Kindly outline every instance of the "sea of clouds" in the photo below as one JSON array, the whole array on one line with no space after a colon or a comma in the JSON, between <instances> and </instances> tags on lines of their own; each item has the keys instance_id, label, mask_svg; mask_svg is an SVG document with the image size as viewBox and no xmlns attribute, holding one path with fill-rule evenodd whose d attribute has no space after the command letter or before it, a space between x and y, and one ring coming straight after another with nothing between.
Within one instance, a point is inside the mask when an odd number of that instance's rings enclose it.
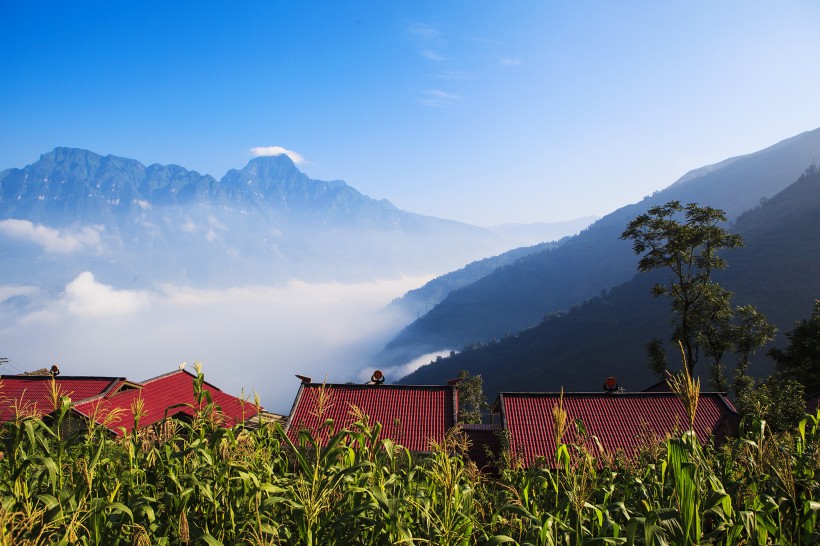
<instances>
[{"instance_id":1,"label":"sea of clouds","mask_svg":"<svg viewBox=\"0 0 820 546\"><path fill-rule=\"evenodd\" d=\"M424 283L429 278L408 278L351 284L291 282L280 286L252 286L207 290L165 284L152 290L120 290L99 282L89 270L67 283L61 294L48 296L34 286L0 286L0 303L14 297L40 298L34 310L6 315L0 327L0 355L11 360L0 372L7 375L58 364L63 374L116 376L139 381L178 369L179 363L200 361L207 380L230 394L252 396L255 391L268 411L288 413L300 383L295 374L310 376L314 381L343 382L363 382L371 375L373 355L411 318L384 309L391 300ZM397 375L419 364L387 370L387 381L399 379Z\"/></svg>"}]
</instances>

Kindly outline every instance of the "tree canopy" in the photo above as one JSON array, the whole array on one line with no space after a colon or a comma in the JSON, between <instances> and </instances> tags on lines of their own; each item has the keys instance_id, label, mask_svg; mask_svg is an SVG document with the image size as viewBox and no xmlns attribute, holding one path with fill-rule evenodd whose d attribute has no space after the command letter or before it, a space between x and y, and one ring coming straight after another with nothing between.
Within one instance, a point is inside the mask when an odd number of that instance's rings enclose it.
<instances>
[{"instance_id":1,"label":"tree canopy","mask_svg":"<svg viewBox=\"0 0 820 546\"><path fill-rule=\"evenodd\" d=\"M725 211L692 203L683 206L679 201L671 201L663 205L653 207L630 222L620 238L632 240L634 253L640 256L638 271L645 272L660 269L670 272L671 276L667 282L654 284L652 292L656 297L665 295L672 297L672 308L676 316L672 338L683 345L688 372L692 373L702 350L714 358L718 368L722 355L731 347L727 337L727 326L732 317L731 294L711 279L713 271L725 268L727 264L718 254L719 250L743 245L740 236L730 233L720 225L726 221ZM651 342L648 349L656 370L662 368L658 342Z\"/></svg>"},{"instance_id":2,"label":"tree canopy","mask_svg":"<svg viewBox=\"0 0 820 546\"><path fill-rule=\"evenodd\" d=\"M768 353L776 362L776 376L795 379L801 382L805 387L807 393L812 394L820 391L820 300L815 300L813 314L808 318L797 322L793 330L785 334L791 343L784 349L773 349Z\"/></svg>"}]
</instances>

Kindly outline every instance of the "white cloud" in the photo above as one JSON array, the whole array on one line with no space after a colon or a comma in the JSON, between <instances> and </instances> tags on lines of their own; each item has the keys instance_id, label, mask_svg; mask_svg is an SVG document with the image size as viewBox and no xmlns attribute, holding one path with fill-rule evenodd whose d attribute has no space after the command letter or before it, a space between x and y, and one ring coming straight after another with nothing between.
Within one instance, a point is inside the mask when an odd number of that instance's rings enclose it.
<instances>
[{"instance_id":1,"label":"white cloud","mask_svg":"<svg viewBox=\"0 0 820 546\"><path fill-rule=\"evenodd\" d=\"M432 107L441 108L460 100L461 100L461 96L436 89L431 89L423 92L423 97L421 100L422 104Z\"/></svg>"},{"instance_id":2,"label":"white cloud","mask_svg":"<svg viewBox=\"0 0 820 546\"><path fill-rule=\"evenodd\" d=\"M102 251L101 244L101 232L105 230L103 226L88 226L72 232L68 231L64 232L25 220L8 219L0 222L0 233L12 238L33 243L41 247L46 253L57 254L67 254L86 249L98 252Z\"/></svg>"},{"instance_id":3,"label":"white cloud","mask_svg":"<svg viewBox=\"0 0 820 546\"><path fill-rule=\"evenodd\" d=\"M36 327L42 327L45 323L57 324L61 319L60 315L50 310L39 310L29 314L20 319L19 324L23 326L32 325L32 323Z\"/></svg>"},{"instance_id":4,"label":"white cloud","mask_svg":"<svg viewBox=\"0 0 820 546\"><path fill-rule=\"evenodd\" d=\"M422 49L420 53L425 59L436 62L441 62L449 60L447 57L436 51L428 48L424 48L426 49Z\"/></svg>"},{"instance_id":5,"label":"white cloud","mask_svg":"<svg viewBox=\"0 0 820 546\"><path fill-rule=\"evenodd\" d=\"M19 296L28 296L36 294L38 292L38 288L33 286L5 285L0 285L0 303L12 297Z\"/></svg>"},{"instance_id":6,"label":"white cloud","mask_svg":"<svg viewBox=\"0 0 820 546\"><path fill-rule=\"evenodd\" d=\"M451 350L443 350L424 354L401 365L381 368L388 382L395 381L415 371L421 367L430 363L440 357L444 358L450 355ZM358 376L359 382L366 382L370 377L374 370L367 368L360 371Z\"/></svg>"},{"instance_id":7,"label":"white cloud","mask_svg":"<svg viewBox=\"0 0 820 546\"><path fill-rule=\"evenodd\" d=\"M74 315L88 317L98 317L110 315L118 315L132 313L149 304L149 295L144 292L121 290L117 290L108 285L98 283L91 272L86 271L80 274L66 286L64 294L64 301L69 311Z\"/></svg>"},{"instance_id":8,"label":"white cloud","mask_svg":"<svg viewBox=\"0 0 820 546\"><path fill-rule=\"evenodd\" d=\"M518 58L502 58L500 61L501 65L506 66L518 66L522 64L522 61Z\"/></svg>"},{"instance_id":9,"label":"white cloud","mask_svg":"<svg viewBox=\"0 0 820 546\"><path fill-rule=\"evenodd\" d=\"M291 159L296 164L300 164L304 162L304 158L296 152L279 146L269 146L267 147L255 147L250 149L250 153L255 157L266 156L274 156L285 155Z\"/></svg>"},{"instance_id":10,"label":"white cloud","mask_svg":"<svg viewBox=\"0 0 820 546\"><path fill-rule=\"evenodd\" d=\"M277 286L250 286L221 289L204 289L166 284L151 292L119 290L97 282L89 271L70 282L61 298L46 303L43 309L20 320L8 316L6 328L0 329L0 346L27 370L58 363L65 375L115 375L140 380L175 370L181 361L201 360L208 380L231 394L258 392L267 410L288 412L299 386L296 373L334 382L357 381L361 369L411 317L385 313L385 305L408 290L422 285L430 278L410 278L354 284L292 282ZM394 372L388 379L399 379Z\"/></svg>"},{"instance_id":11,"label":"white cloud","mask_svg":"<svg viewBox=\"0 0 820 546\"><path fill-rule=\"evenodd\" d=\"M180 230L187 233L193 233L197 228L196 224L189 218L180 226Z\"/></svg>"},{"instance_id":12,"label":"white cloud","mask_svg":"<svg viewBox=\"0 0 820 546\"><path fill-rule=\"evenodd\" d=\"M225 224L219 221L219 219L212 215L208 215L208 221L209 225L214 228L219 230L224 231L228 230L228 226Z\"/></svg>"},{"instance_id":13,"label":"white cloud","mask_svg":"<svg viewBox=\"0 0 820 546\"><path fill-rule=\"evenodd\" d=\"M424 58L433 62L441 62L451 60L450 58L441 52L446 46L446 41L441 31L433 26L422 24L415 24L408 27L408 33L418 48L419 54Z\"/></svg>"}]
</instances>

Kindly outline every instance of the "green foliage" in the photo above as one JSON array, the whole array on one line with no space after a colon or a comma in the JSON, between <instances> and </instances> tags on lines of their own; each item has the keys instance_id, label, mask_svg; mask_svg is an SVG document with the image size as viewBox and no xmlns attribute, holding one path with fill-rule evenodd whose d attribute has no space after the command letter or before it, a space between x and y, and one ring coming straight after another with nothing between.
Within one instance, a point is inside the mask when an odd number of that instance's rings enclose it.
<instances>
[{"instance_id":1,"label":"green foliage","mask_svg":"<svg viewBox=\"0 0 820 546\"><path fill-rule=\"evenodd\" d=\"M772 376L758 384L753 381L738 390L737 403L737 409L741 414L750 415L765 420L774 431L784 431L792 429L804 415L806 405L805 401L806 393L803 385L797 380L790 378Z\"/></svg>"},{"instance_id":2,"label":"green foliage","mask_svg":"<svg viewBox=\"0 0 820 546\"><path fill-rule=\"evenodd\" d=\"M156 429L142 429L124 438L112 438L100 427L85 434L63 433L58 426L71 409L67 399L57 399L55 418L49 421L23 415L3 425L0 466L0 545L69 544L128 545L132 544L363 545L422 544L453 545L537 545L818 544L820 536L820 415L808 416L786 434L772 433L763 420L746 419L738 437L718 449L701 445L691 432L669 439L649 440L635 459L605 458L577 421L578 445L557 444L554 454L541 465L526 470L513 464L493 477L481 474L464 456L467 444L456 428L427 455L415 455L381 435L381 427L359 412L350 429L336 431L331 420L317 433L300 432L295 442L277 425L264 424L258 429L220 428L212 417L216 409L204 396L192 423L166 422Z\"/></svg>"},{"instance_id":3,"label":"green foliage","mask_svg":"<svg viewBox=\"0 0 820 546\"><path fill-rule=\"evenodd\" d=\"M639 271L646 272L657 269L667 270L672 274L670 282L654 284L652 291L656 297L665 295L672 297L672 308L677 317L672 338L683 343L690 374L697 363L701 347L719 362L726 347L723 325L731 316L730 293L711 280L713 271L725 268L727 263L716 253L721 249L742 246L740 236L729 233L719 225L726 221L725 212L708 207L699 207L695 202L682 206L679 201L670 201L664 205L653 207L630 222L619 238L632 240L634 253L641 256L638 266ZM677 219L683 214L684 221Z\"/></svg>"},{"instance_id":4,"label":"green foliage","mask_svg":"<svg viewBox=\"0 0 820 546\"><path fill-rule=\"evenodd\" d=\"M776 362L776 376L781 377L792 377L800 381L805 386L807 393L814 393L820 391L820 300L815 300L813 314L807 319L797 322L793 330L785 334L791 343L785 350L773 349L769 354Z\"/></svg>"},{"instance_id":5,"label":"green foliage","mask_svg":"<svg viewBox=\"0 0 820 546\"><path fill-rule=\"evenodd\" d=\"M468 370L460 370L458 377L460 380L458 384L458 414L459 422L473 424L482 422L482 414L490 408L483 390L483 380L481 375L472 375Z\"/></svg>"},{"instance_id":6,"label":"green foliage","mask_svg":"<svg viewBox=\"0 0 820 546\"><path fill-rule=\"evenodd\" d=\"M664 346L663 341L657 338L654 338L644 345L645 351L649 360L649 368L655 373L659 380L665 380L668 367L668 362Z\"/></svg>"},{"instance_id":7,"label":"green foliage","mask_svg":"<svg viewBox=\"0 0 820 546\"><path fill-rule=\"evenodd\" d=\"M682 344L688 373L692 373L701 355L711 358L711 383L716 390L726 392L730 386L724 357L729 353L735 354L738 360L733 383L738 394L742 391L748 396L751 379L746 376L750 356L774 338L777 329L768 322L765 316L750 305L731 308L732 294L712 279L713 272L725 268L728 263L716 254L721 249L742 246L741 236L731 234L719 225L727 220L723 211L690 203L684 207L676 200L653 208L629 223L621 238L633 240L633 251L641 256L638 269L643 272L659 269L667 271L671 276L667 283L656 283L651 290L654 296L670 296L675 319L671 339ZM661 377L667 364L662 341L654 339L645 346L651 369Z\"/></svg>"},{"instance_id":8,"label":"green foliage","mask_svg":"<svg viewBox=\"0 0 820 546\"><path fill-rule=\"evenodd\" d=\"M743 413L747 413L766 420L773 429L779 431L789 430L795 426L802 417L805 410L805 399L807 394L812 394L820 390L820 300L815 300L813 315L807 319L797 322L793 331L785 333L791 344L784 349L772 349L769 353L776 362L775 373L763 381L758 383L752 378L745 375L745 366L738 366L735 382L738 409ZM760 330L760 320L749 314L746 323L751 336L760 335L770 337L774 334L770 331Z\"/></svg>"}]
</instances>

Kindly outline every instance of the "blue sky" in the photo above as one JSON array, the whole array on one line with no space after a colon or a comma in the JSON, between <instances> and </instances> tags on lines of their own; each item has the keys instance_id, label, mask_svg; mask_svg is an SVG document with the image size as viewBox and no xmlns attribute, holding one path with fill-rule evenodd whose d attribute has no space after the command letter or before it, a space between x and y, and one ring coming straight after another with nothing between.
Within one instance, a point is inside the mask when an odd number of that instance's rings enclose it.
<instances>
[{"instance_id":1,"label":"blue sky","mask_svg":"<svg viewBox=\"0 0 820 546\"><path fill-rule=\"evenodd\" d=\"M281 146L305 158L299 168L315 179L342 179L371 197L388 199L405 210L484 225L508 222L558 221L590 214L602 215L672 183L690 169L756 150L820 125L820 3L812 1L768 2L731 1L653 2L441 1L261 2L52 2L0 0L0 169L22 167L57 146L79 147L153 163L175 163L219 178L230 168L243 168L255 147Z\"/></svg>"}]
</instances>

